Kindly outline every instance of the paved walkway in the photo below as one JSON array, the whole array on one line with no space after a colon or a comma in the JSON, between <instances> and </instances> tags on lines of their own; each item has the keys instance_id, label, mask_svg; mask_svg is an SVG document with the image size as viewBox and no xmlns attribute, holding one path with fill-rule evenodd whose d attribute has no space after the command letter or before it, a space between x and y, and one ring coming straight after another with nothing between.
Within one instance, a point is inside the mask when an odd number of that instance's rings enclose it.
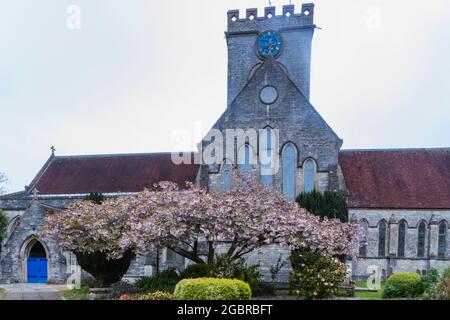
<instances>
[{"instance_id":1,"label":"paved walkway","mask_svg":"<svg viewBox=\"0 0 450 320\"><path fill-rule=\"evenodd\" d=\"M58 290L54 287L47 284L21 283L19 284L1 284L0 287L6 289L6 293L0 294L0 300L62 300L61 296L58 294Z\"/></svg>"}]
</instances>

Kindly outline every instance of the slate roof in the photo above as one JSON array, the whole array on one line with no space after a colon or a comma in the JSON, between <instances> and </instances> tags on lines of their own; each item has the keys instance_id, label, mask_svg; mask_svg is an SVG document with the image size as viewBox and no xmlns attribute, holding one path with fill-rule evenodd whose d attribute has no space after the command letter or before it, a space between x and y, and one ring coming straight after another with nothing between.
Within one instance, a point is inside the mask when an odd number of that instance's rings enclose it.
<instances>
[{"instance_id":1,"label":"slate roof","mask_svg":"<svg viewBox=\"0 0 450 320\"><path fill-rule=\"evenodd\" d=\"M345 150L340 152L339 162L343 172L347 188L350 208L423 209L450 209L450 149L395 149L391 150Z\"/></svg>"},{"instance_id":2,"label":"slate roof","mask_svg":"<svg viewBox=\"0 0 450 320\"><path fill-rule=\"evenodd\" d=\"M171 153L151 153L147 154L102 155L88 156L73 156L51 157L39 173L28 189L29 195L35 187L41 195L52 195L83 194L92 192L111 193L120 193L139 192L147 188L151 188L153 184L162 181L171 181L177 183L180 187L184 187L187 181L194 183L199 169L198 164L185 164L177 165L172 162ZM196 153L190 153L191 159L195 157Z\"/></svg>"}]
</instances>

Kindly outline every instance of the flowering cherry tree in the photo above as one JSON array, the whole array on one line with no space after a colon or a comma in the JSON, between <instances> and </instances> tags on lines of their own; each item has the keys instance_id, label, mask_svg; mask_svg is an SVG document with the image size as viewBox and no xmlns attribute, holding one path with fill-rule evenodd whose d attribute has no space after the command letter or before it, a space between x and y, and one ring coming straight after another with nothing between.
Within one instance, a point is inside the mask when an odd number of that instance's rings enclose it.
<instances>
[{"instance_id":1,"label":"flowering cherry tree","mask_svg":"<svg viewBox=\"0 0 450 320\"><path fill-rule=\"evenodd\" d=\"M253 178L234 175L238 182L229 191L220 193L208 192L191 184L182 190L172 182L160 182L151 189L132 196L126 196L109 199L99 205L88 202L81 202L71 205L67 210L50 216L47 232L57 240L60 245L69 250L88 253L105 252L112 259L120 258L126 252L132 250L148 250L149 246L154 244L164 246L197 263L213 262L218 244L226 244L227 254L232 258L238 258L264 245L275 243L283 244L294 250L306 248L330 256L353 254L354 250L357 246L357 226L337 220L320 219L286 199L281 193L262 185ZM203 242L207 244L207 252L200 247Z\"/></svg>"}]
</instances>

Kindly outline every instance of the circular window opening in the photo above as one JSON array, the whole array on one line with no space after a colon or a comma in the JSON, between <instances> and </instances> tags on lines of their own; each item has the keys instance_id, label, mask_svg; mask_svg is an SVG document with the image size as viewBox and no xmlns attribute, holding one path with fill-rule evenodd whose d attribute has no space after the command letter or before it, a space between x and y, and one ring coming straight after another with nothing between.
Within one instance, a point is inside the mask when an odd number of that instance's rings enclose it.
<instances>
[{"instance_id":1,"label":"circular window opening","mask_svg":"<svg viewBox=\"0 0 450 320\"><path fill-rule=\"evenodd\" d=\"M275 103L278 97L278 93L275 87L271 86L265 86L260 92L260 98L263 103L268 105L271 104Z\"/></svg>"}]
</instances>

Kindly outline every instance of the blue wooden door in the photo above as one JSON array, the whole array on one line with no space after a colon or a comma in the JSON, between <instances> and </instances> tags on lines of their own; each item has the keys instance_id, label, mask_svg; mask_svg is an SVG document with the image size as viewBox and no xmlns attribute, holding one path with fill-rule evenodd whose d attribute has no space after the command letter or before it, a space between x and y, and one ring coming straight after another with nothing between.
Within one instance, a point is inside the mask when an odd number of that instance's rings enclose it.
<instances>
[{"instance_id":1,"label":"blue wooden door","mask_svg":"<svg viewBox=\"0 0 450 320\"><path fill-rule=\"evenodd\" d=\"M30 258L29 257L27 266L28 270L28 282L33 283L46 283L47 281L47 259L45 258Z\"/></svg>"}]
</instances>

